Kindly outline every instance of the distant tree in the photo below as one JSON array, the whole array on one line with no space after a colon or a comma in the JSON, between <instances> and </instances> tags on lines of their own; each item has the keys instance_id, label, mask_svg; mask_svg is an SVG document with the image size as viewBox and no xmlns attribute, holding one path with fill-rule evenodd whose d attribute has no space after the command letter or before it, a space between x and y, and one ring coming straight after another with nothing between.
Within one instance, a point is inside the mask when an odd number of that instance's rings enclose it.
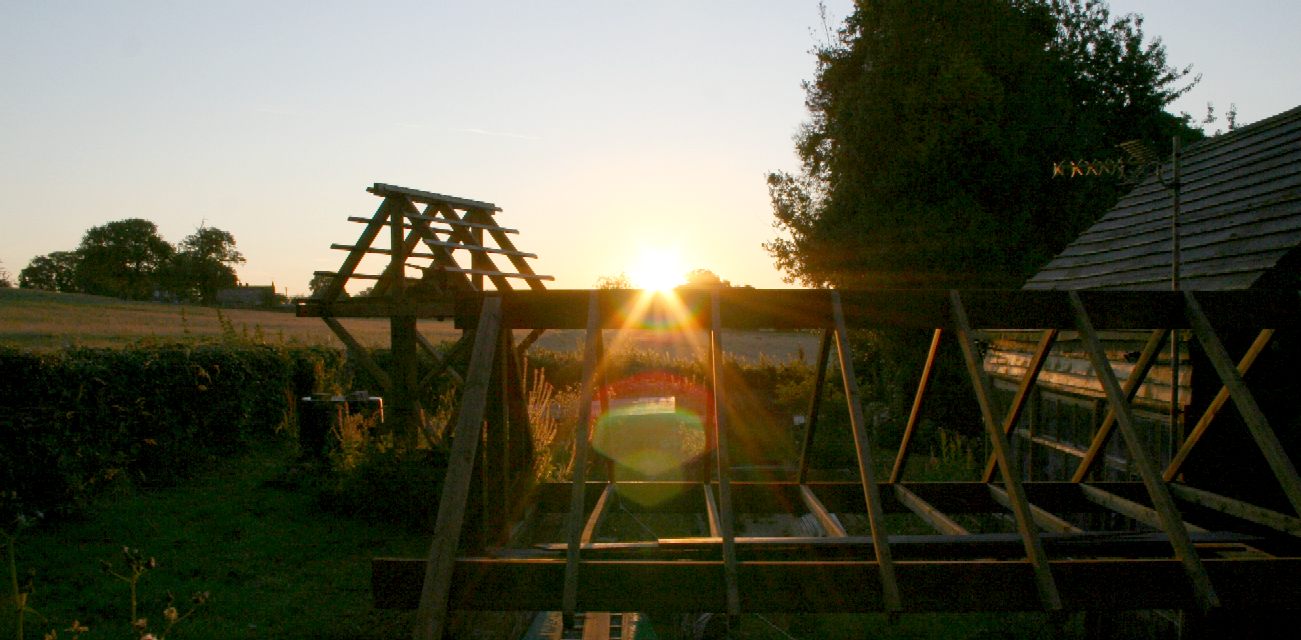
<instances>
[{"instance_id":1,"label":"distant tree","mask_svg":"<svg viewBox=\"0 0 1301 640\"><path fill-rule=\"evenodd\" d=\"M595 286L598 289L632 289L633 285L628 275L624 272L620 272L619 274L611 276L602 276L597 279Z\"/></svg>"},{"instance_id":2,"label":"distant tree","mask_svg":"<svg viewBox=\"0 0 1301 640\"><path fill-rule=\"evenodd\" d=\"M0 288L11 288L14 286L12 281L11 281L9 272L4 268L3 263L0 263Z\"/></svg>"},{"instance_id":3,"label":"distant tree","mask_svg":"<svg viewBox=\"0 0 1301 640\"><path fill-rule=\"evenodd\" d=\"M160 279L164 287L181 299L197 301L207 304L214 304L219 289L237 286L238 282L234 265L245 263L245 259L237 249L233 235L217 228L202 226L180 242L175 253L163 268Z\"/></svg>"},{"instance_id":4,"label":"distant tree","mask_svg":"<svg viewBox=\"0 0 1301 640\"><path fill-rule=\"evenodd\" d=\"M1117 143L1141 138L1163 148L1174 134L1196 138L1200 134L1163 109L1191 87L1190 70L1169 67L1160 40L1145 41L1140 16L1112 17L1105 1L1092 0L859 0L834 40L818 50L816 79L805 86L810 117L795 138L802 166L798 174L774 173L767 178L776 225L784 235L764 245L788 280L814 286L1017 286L1116 201L1123 187L1112 181L1052 181L1050 168L1055 160L1115 156Z\"/></svg>"},{"instance_id":5,"label":"distant tree","mask_svg":"<svg viewBox=\"0 0 1301 640\"><path fill-rule=\"evenodd\" d=\"M138 300L149 299L159 287L160 271L175 254L174 248L159 236L155 223L142 219L126 219L91 228L85 234L77 251L81 255L76 271L77 287L88 293Z\"/></svg>"},{"instance_id":6,"label":"distant tree","mask_svg":"<svg viewBox=\"0 0 1301 640\"><path fill-rule=\"evenodd\" d=\"M79 253L67 251L57 251L49 254L34 257L25 268L20 271L18 281L19 287L63 292L79 292L76 281L76 274L80 258Z\"/></svg>"},{"instance_id":7,"label":"distant tree","mask_svg":"<svg viewBox=\"0 0 1301 640\"><path fill-rule=\"evenodd\" d=\"M322 273L315 273L309 283L309 296L315 297L319 293L324 291L334 279L334 274ZM344 298L350 297L346 289L341 292L340 296Z\"/></svg>"},{"instance_id":8,"label":"distant tree","mask_svg":"<svg viewBox=\"0 0 1301 640\"><path fill-rule=\"evenodd\" d=\"M697 268L688 272L685 277L685 283L677 287L680 289L685 288L689 289L714 288L726 288L732 286L730 282L723 279L709 269Z\"/></svg>"}]
</instances>

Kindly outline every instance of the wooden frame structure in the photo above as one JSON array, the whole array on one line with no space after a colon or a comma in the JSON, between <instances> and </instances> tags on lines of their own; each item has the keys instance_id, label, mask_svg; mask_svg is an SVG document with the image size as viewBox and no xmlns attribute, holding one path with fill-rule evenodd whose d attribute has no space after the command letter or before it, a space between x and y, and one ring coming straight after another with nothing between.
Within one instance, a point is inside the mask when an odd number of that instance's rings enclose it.
<instances>
[{"instance_id":1,"label":"wooden frame structure","mask_svg":"<svg viewBox=\"0 0 1301 640\"><path fill-rule=\"evenodd\" d=\"M371 217L351 217L347 220L366 225L353 245L333 244L330 248L348 252L338 271L319 271L314 275L327 277L327 283L297 308L298 316L321 317L354 358L379 384L388 401L392 430L414 447L424 411L415 391L445 369L440 352L418 332L417 318L446 318L455 315L455 295L485 291L488 285L498 291L511 291L518 282L533 290L543 290L552 277L536 274L527 261L538 256L518 250L509 236L519 231L500 226L493 216L502 209L494 204L376 182L367 191L383 199ZM393 360L389 371L383 370L338 319L353 317L389 317ZM347 297L345 287L352 280L373 281L373 289L366 297ZM384 256L381 273L357 272L368 256ZM418 371L418 348L432 356L436 365L424 374ZM513 270L500 270L493 257L508 259ZM467 347L465 337L457 347ZM529 337L529 343L541 333Z\"/></svg>"},{"instance_id":2,"label":"wooden frame structure","mask_svg":"<svg viewBox=\"0 0 1301 640\"><path fill-rule=\"evenodd\" d=\"M634 291L516 291L458 296L456 321L476 334L429 558L374 560L373 589L377 606L419 608L417 638L441 638L451 610L561 610L568 616L581 611L856 612L1178 609L1204 612L1297 610L1301 602L1301 481L1215 327L1270 329L1301 321L1301 303L1296 292L828 291L722 289L679 293L674 300ZM714 471L699 482L639 484L677 490L676 497L650 507L621 499L615 481L589 481L587 428L602 373L603 331L638 326L641 317L674 315L708 332L713 406L706 419ZM1163 476L1134 429L1129 397L1139 380L1118 380L1097 336L1102 330L1190 330L1202 346L1270 467L1289 506L1230 498L1185 485L1167 470ZM1085 471L1073 482L1024 482L1008 440L1040 368L1032 364L1009 408L995 406L979 349L981 330L1041 330L1038 363L1061 332L1077 332L1084 341L1114 417L1096 434L1098 449L1118 433L1137 465L1137 482L1089 482ZM817 329L823 334L801 456L782 481L736 481L728 461L727 435L736 428L718 408L728 395L721 374L723 329ZM514 439L527 430L511 338L514 330L583 329L586 335L573 481L533 486L502 471ZM913 483L902 477L944 336L958 340L992 455L979 482ZM883 326L923 328L935 331L914 406L888 478L875 478L879 463L866 432L848 339L849 330ZM855 481L810 481L808 466L832 345L836 349L857 461ZM706 524L697 536L624 542L597 542L603 516L615 509L695 514ZM822 536L742 538L733 529L740 514L810 513ZM540 513L567 514L563 540L517 549L500 548L515 522L528 523ZM911 514L933 528L934 534L895 535L889 528L899 514ZM974 515L1006 524L1004 531L976 532L965 524ZM865 514L865 526L849 532L836 514ZM1081 522L1124 520L1126 527L1088 530ZM477 495L472 485L494 487ZM476 495L485 502L467 511Z\"/></svg>"}]
</instances>

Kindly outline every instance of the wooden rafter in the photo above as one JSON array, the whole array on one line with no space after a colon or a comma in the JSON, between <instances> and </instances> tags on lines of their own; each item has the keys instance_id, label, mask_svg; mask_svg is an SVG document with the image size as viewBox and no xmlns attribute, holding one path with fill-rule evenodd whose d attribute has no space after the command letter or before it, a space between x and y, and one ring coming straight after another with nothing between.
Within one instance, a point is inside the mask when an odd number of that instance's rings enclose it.
<instances>
[{"instance_id":1,"label":"wooden rafter","mask_svg":"<svg viewBox=\"0 0 1301 640\"><path fill-rule=\"evenodd\" d=\"M932 338L905 429L888 482L894 483L901 480L913 436L920 421L924 402L935 367L936 361L943 336L943 329L938 328L933 331Z\"/></svg>"}]
</instances>

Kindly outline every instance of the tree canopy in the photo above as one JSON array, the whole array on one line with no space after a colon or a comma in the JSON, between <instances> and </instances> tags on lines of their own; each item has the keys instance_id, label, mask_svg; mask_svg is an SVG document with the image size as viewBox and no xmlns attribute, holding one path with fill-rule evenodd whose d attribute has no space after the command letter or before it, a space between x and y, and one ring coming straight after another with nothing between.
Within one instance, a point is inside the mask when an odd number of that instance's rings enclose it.
<instances>
[{"instance_id":1,"label":"tree canopy","mask_svg":"<svg viewBox=\"0 0 1301 640\"><path fill-rule=\"evenodd\" d=\"M19 287L66 292L80 292L141 300L159 295L181 301L214 303L218 289L239 284L233 267L246 261L237 249L233 235L220 229L203 226L174 246L162 238L153 222L138 218L111 222L88 229L76 251L58 251L36 257L19 273Z\"/></svg>"},{"instance_id":2,"label":"tree canopy","mask_svg":"<svg viewBox=\"0 0 1301 640\"><path fill-rule=\"evenodd\" d=\"M795 137L802 168L796 173L774 172L767 177L776 226L785 236L764 244L789 282L849 287L1016 286L1111 206L1124 187L1113 180L1052 181L1051 164L1062 159L1116 157L1118 143L1138 138L1164 149L1171 135L1201 135L1163 109L1191 86L1190 69L1170 68L1159 39L1146 42L1140 16L1112 17L1105 1L1096 0L859 0L834 41L817 48L817 78L805 84L810 117Z\"/></svg>"}]
</instances>

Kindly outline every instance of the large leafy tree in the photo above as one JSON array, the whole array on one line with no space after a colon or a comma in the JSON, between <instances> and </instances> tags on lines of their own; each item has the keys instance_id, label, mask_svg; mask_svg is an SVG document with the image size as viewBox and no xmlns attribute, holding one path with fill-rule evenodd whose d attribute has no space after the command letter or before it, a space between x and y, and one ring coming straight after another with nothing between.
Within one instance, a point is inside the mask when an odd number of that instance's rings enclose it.
<instances>
[{"instance_id":1,"label":"large leafy tree","mask_svg":"<svg viewBox=\"0 0 1301 640\"><path fill-rule=\"evenodd\" d=\"M140 300L150 298L160 286L159 277L160 270L175 253L174 248L159 235L155 223L142 219L126 219L91 228L86 232L77 251L81 255L76 271L76 280L79 288L88 293Z\"/></svg>"},{"instance_id":2,"label":"large leafy tree","mask_svg":"<svg viewBox=\"0 0 1301 640\"><path fill-rule=\"evenodd\" d=\"M1137 138L1164 147L1172 134L1199 135L1162 109L1189 88L1188 70L1169 67L1160 40L1146 41L1139 16L1112 17L1105 2L1092 0L859 0L835 40L817 50L817 79L805 84L810 117L795 139L802 166L797 174L773 173L768 178L776 226L784 235L765 245L788 280L809 285L849 287L1016 286L1112 204L1122 187L1113 180L1052 180L1053 161L1116 156L1115 144Z\"/></svg>"},{"instance_id":3,"label":"large leafy tree","mask_svg":"<svg viewBox=\"0 0 1301 640\"><path fill-rule=\"evenodd\" d=\"M166 288L180 299L198 301L208 304L215 303L217 293L220 289L235 286L239 283L234 266L245 263L245 259L236 247L236 241L231 233L212 227L203 226L180 242L175 253L162 269L162 282Z\"/></svg>"},{"instance_id":4,"label":"large leafy tree","mask_svg":"<svg viewBox=\"0 0 1301 640\"><path fill-rule=\"evenodd\" d=\"M77 292L76 273L80 257L76 252L57 251L49 254L34 257L25 268L20 271L18 282L20 287L25 288L64 292Z\"/></svg>"}]
</instances>

